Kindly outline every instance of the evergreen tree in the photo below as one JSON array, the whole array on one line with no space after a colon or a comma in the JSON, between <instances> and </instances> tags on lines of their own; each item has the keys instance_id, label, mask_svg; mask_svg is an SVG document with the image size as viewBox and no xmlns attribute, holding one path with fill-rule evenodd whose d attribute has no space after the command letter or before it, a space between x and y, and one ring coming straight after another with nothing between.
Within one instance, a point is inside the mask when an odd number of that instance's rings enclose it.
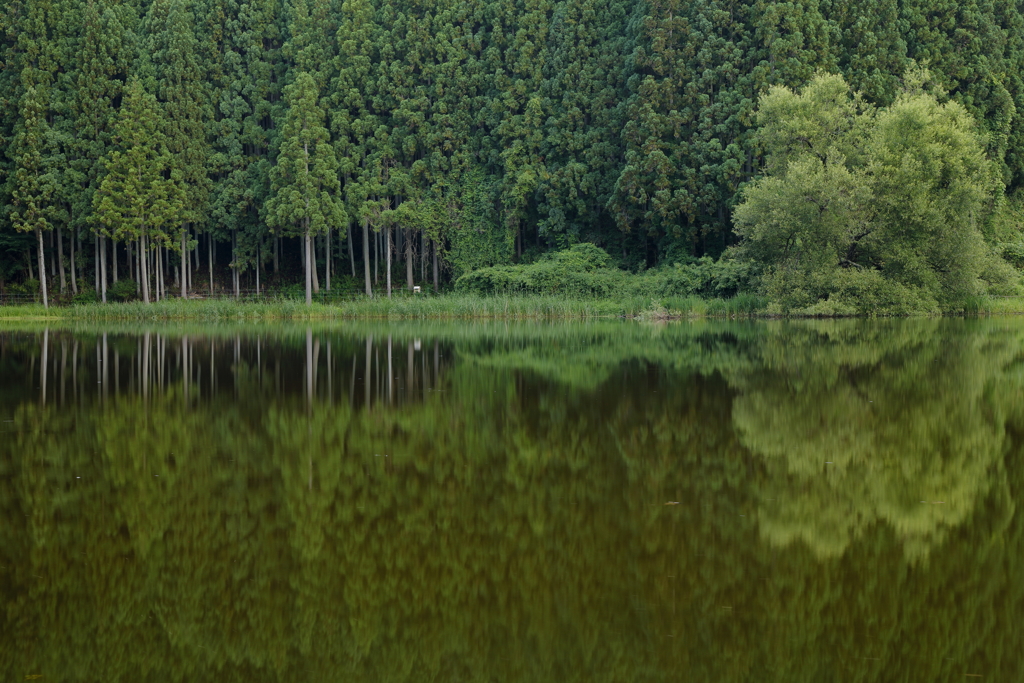
<instances>
[{"instance_id":1,"label":"evergreen tree","mask_svg":"<svg viewBox=\"0 0 1024 683\"><path fill-rule=\"evenodd\" d=\"M62 123L64 150L67 165L61 191L74 241L77 235L88 229L97 229L102 239L103 233L91 217L95 194L105 173L105 158L111 150L113 132L118 113L116 105L122 94L124 81L135 58L135 40L131 27L137 20L135 7L124 3L107 3L103 5L90 0L81 6L81 32L75 49L76 67L63 73L59 81L65 100L65 111ZM75 263L71 266L74 280ZM106 288L103 282L101 292Z\"/></svg>"},{"instance_id":2,"label":"evergreen tree","mask_svg":"<svg viewBox=\"0 0 1024 683\"><path fill-rule=\"evenodd\" d=\"M139 78L132 78L127 84L114 132L115 147L105 159L106 173L94 197L94 220L105 234L119 241L136 240L143 299L147 304L151 300L149 254L156 245L174 246L169 232L180 225L181 205L188 195L179 178L171 174L172 161L160 115L160 107L155 96L146 92Z\"/></svg>"},{"instance_id":3,"label":"evergreen tree","mask_svg":"<svg viewBox=\"0 0 1024 683\"><path fill-rule=\"evenodd\" d=\"M525 222L536 218L536 191L547 178L547 170L543 160L544 123L548 114L543 96L544 67L548 59L548 33L551 23L552 3L548 0L528 0L521 6L511 0L502 0L493 6L495 26L487 60L493 69L493 79L489 85L489 124L496 147L488 160L501 175L500 202L500 224L496 226L506 246L501 261L511 261L513 245Z\"/></svg>"},{"instance_id":4,"label":"evergreen tree","mask_svg":"<svg viewBox=\"0 0 1024 683\"><path fill-rule=\"evenodd\" d=\"M1019 11L1008 3L985 0L937 0L933 2L909 0L901 5L901 22L904 27L909 57L930 69L934 78L983 125L988 135L988 153L999 163L1005 183L1017 185L1024 177L1019 161L1011 169L1006 163L1011 136L1019 140L1024 127L1018 115L1018 107L1024 104L1024 93L1020 88L1020 68L1024 63L1024 55L1010 53L1012 46L1021 44L1019 35L1010 35L1010 29L1022 26Z\"/></svg>"},{"instance_id":5,"label":"evergreen tree","mask_svg":"<svg viewBox=\"0 0 1024 683\"><path fill-rule=\"evenodd\" d=\"M832 50L838 68L850 85L872 102L884 106L890 104L898 93L900 76L909 66L906 41L901 31L900 8L897 0L821 0L821 12L827 19L832 35Z\"/></svg>"},{"instance_id":6,"label":"evergreen tree","mask_svg":"<svg viewBox=\"0 0 1024 683\"><path fill-rule=\"evenodd\" d=\"M250 265L258 267L274 249L268 248L271 237L260 218L269 189L269 172L276 120L281 117L280 91L286 68L281 51L283 37L282 4L276 0L243 0L212 6L204 23L203 51L210 65L208 71L218 77L212 83L216 114L210 121L212 148L209 169L213 182L210 204L210 239L229 237L237 248L232 257L236 284L239 271ZM209 283L212 289L212 259Z\"/></svg>"},{"instance_id":7,"label":"evergreen tree","mask_svg":"<svg viewBox=\"0 0 1024 683\"><path fill-rule=\"evenodd\" d=\"M47 276L42 233L51 229L50 217L56 190L52 165L46 158L47 138L49 127L46 121L46 108L41 94L42 86L29 85L25 90L20 109L21 121L12 146L15 165L13 181L11 220L16 230L35 233L38 250L38 271L44 307L48 307Z\"/></svg>"},{"instance_id":8,"label":"evergreen tree","mask_svg":"<svg viewBox=\"0 0 1024 683\"><path fill-rule=\"evenodd\" d=\"M320 103L318 90L314 78L304 71L285 90L287 112L281 134L281 144L277 162L271 172L272 190L267 203L267 220L271 225L294 230L302 237L305 255L306 304L312 302L312 237L325 231L329 225L345 225L345 212L339 193L338 163L325 126L325 112Z\"/></svg>"},{"instance_id":9,"label":"evergreen tree","mask_svg":"<svg viewBox=\"0 0 1024 683\"><path fill-rule=\"evenodd\" d=\"M140 56L139 72L146 88L157 96L163 143L167 146L170 176L181 191L173 196L174 227L168 224L165 228L167 238L164 245L178 251L181 258L181 297L187 298L186 278L189 225L200 223L205 219L209 194L207 122L210 118L208 90L210 86L200 60L199 43L195 37L193 16L183 0L153 0L142 26L147 36L145 47Z\"/></svg>"},{"instance_id":10,"label":"evergreen tree","mask_svg":"<svg viewBox=\"0 0 1024 683\"><path fill-rule=\"evenodd\" d=\"M324 93L332 76L334 39L333 16L329 11L329 2L325 0L291 0L287 7L287 39L282 48L282 53L288 66L285 80L292 82L301 74L305 73L312 77L318 93ZM314 236L309 254L314 258L310 270L313 292L317 294L320 290L317 242ZM324 232L325 278L329 284L330 262L329 243L333 225L328 224Z\"/></svg>"},{"instance_id":11,"label":"evergreen tree","mask_svg":"<svg viewBox=\"0 0 1024 683\"><path fill-rule=\"evenodd\" d=\"M340 9L335 75L331 83L329 97L330 124L341 178L344 182L345 207L348 216L359 223L362 229L362 254L365 295L372 296L370 253L370 225L375 216L371 202L377 193L372 165L369 160L373 142L373 135L379 124L370 101L371 76L375 70L376 50L379 44L372 6L368 0L345 0Z\"/></svg>"},{"instance_id":12,"label":"evergreen tree","mask_svg":"<svg viewBox=\"0 0 1024 683\"><path fill-rule=\"evenodd\" d=\"M551 105L551 114L545 122L544 156L547 180L541 186L542 199L538 232L547 236L549 243L564 246L580 241L600 243L609 239L609 228L614 229L604 208L611 196L621 157L622 101L627 94L622 65L626 57L629 8L625 2L605 3L588 0L564 0L556 5L551 28L549 59L545 66L544 92Z\"/></svg>"}]
</instances>

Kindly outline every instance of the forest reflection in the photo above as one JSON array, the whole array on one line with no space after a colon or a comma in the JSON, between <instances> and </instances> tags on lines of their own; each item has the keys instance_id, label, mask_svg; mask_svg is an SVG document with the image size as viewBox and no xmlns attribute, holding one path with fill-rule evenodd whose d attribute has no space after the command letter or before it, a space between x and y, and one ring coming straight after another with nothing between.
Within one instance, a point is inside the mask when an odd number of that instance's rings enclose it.
<instances>
[{"instance_id":1,"label":"forest reflection","mask_svg":"<svg viewBox=\"0 0 1024 683\"><path fill-rule=\"evenodd\" d=\"M973 673L1014 681L1022 672L1024 600L1024 526L1015 510L1024 480L1020 442L1024 429L1024 324L1017 321L918 320L756 323L534 325L350 324L345 326L7 329L0 337L0 673L66 680L277 680L674 681L944 680Z\"/></svg>"},{"instance_id":2,"label":"forest reflection","mask_svg":"<svg viewBox=\"0 0 1024 683\"><path fill-rule=\"evenodd\" d=\"M351 407L369 406L378 401L396 407L416 399L439 379L448 361L442 361L440 342L436 337L428 348L417 338L395 342L389 334L324 339L308 327L299 334L246 334L174 335L161 332L80 334L47 328L38 334L0 334L0 379L8 391L24 398L35 396L43 408L50 404L58 408L105 401L113 397L137 394L144 398L167 392L173 386L188 404L215 400L224 393L236 399L245 391L262 396L304 396L308 402L346 400ZM20 386L34 390L15 391Z\"/></svg>"}]
</instances>

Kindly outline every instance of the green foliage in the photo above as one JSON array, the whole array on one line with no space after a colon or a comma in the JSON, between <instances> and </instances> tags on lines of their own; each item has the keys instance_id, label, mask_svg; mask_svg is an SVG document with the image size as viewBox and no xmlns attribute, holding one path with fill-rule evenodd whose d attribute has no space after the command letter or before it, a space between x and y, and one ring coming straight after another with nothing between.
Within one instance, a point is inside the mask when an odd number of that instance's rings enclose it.
<instances>
[{"instance_id":1,"label":"green foliage","mask_svg":"<svg viewBox=\"0 0 1024 683\"><path fill-rule=\"evenodd\" d=\"M41 284L39 280L34 278L30 278L19 284L14 284L8 287L8 293L15 295L35 297L38 302L40 300Z\"/></svg>"},{"instance_id":2,"label":"green foliage","mask_svg":"<svg viewBox=\"0 0 1024 683\"><path fill-rule=\"evenodd\" d=\"M767 175L744 188L744 202L735 211L736 232L744 239L732 252L736 257L750 259L759 273L762 290L778 312L799 311L810 314L905 314L911 312L958 311L985 291L988 282L1001 289L1013 288L1012 279L981 232L1001 187L991 162L985 156L983 139L966 110L955 102L942 103L919 86L929 80L925 71L907 74L907 88L890 106L876 110L865 105L840 76L818 75L800 94L778 86L762 99L759 111L763 144L769 156Z\"/></svg>"},{"instance_id":3,"label":"green foliage","mask_svg":"<svg viewBox=\"0 0 1024 683\"><path fill-rule=\"evenodd\" d=\"M108 291L108 296L111 300L121 302L132 301L138 299L138 285L134 280L123 278L113 284ZM84 303L84 301L76 301L76 303Z\"/></svg>"},{"instance_id":4,"label":"green foliage","mask_svg":"<svg viewBox=\"0 0 1024 683\"><path fill-rule=\"evenodd\" d=\"M271 173L272 193L267 202L267 220L270 225L291 230L292 234L309 235L322 234L329 225L345 224L345 212L339 197L338 163L324 124L325 114L314 79L309 73L301 73L290 87L286 88L287 114L282 133L281 149L276 164Z\"/></svg>"},{"instance_id":5,"label":"green foliage","mask_svg":"<svg viewBox=\"0 0 1024 683\"><path fill-rule=\"evenodd\" d=\"M96 304L99 300L99 298L94 290L81 285L79 293L73 296L71 301L72 305L79 306L89 304Z\"/></svg>"},{"instance_id":6,"label":"green foliage","mask_svg":"<svg viewBox=\"0 0 1024 683\"><path fill-rule=\"evenodd\" d=\"M611 267L612 259L605 251L591 244L582 243L565 250L544 255L532 263L518 266L498 266L479 269L463 275L456 282L456 291L480 294L556 294L575 296L660 298L699 295L711 297L734 295L748 286L749 264L725 259L717 261L705 257L687 265L676 264L636 275Z\"/></svg>"},{"instance_id":7,"label":"green foliage","mask_svg":"<svg viewBox=\"0 0 1024 683\"><path fill-rule=\"evenodd\" d=\"M171 157L160 123L157 99L145 90L140 79L131 79L126 88L126 101L119 114L114 137L117 147L111 151L106 160L106 174L94 198L94 219L106 234L118 240L147 240L170 242L166 229L178 217L177 208L182 188L175 178L169 176Z\"/></svg>"},{"instance_id":8,"label":"green foliage","mask_svg":"<svg viewBox=\"0 0 1024 683\"><path fill-rule=\"evenodd\" d=\"M321 159L321 182L343 211L328 201L313 213L330 216L310 234L332 236L331 279L346 265L339 238L354 230L354 263L362 266L366 291L375 286L366 275L431 281L436 250L439 286L479 268L516 265L581 242L599 245L622 267L637 272L721 256L735 241L733 214L742 188L763 174L768 137L757 134L756 104L774 85L802 89L819 69L840 74L863 98L849 106L864 115L877 106L889 113L918 83L903 76L918 64L931 68L928 89L942 106L954 101L974 117L985 154L1010 195L1024 182L1024 23L1020 7L1005 0L810 0L741 2L737 0L497 0L464 4L450 0L104 0L10 0L0 8L0 268L4 282L28 276L23 253L5 248L3 236L32 225L59 230L68 266L71 240L83 239L73 278L96 282L93 234L108 234L97 196L114 152L123 150L113 134L131 100L125 88L136 78L155 99L155 125L166 147L167 220L151 229L151 243L180 253L196 246L213 252L213 280L227 267L234 282L256 268L265 283L272 261L278 280L297 272L289 257L282 266L279 247L305 232L282 192L282 171L295 157L294 88L305 75L312 79L319 119L310 154ZM970 259L982 264L977 286L953 293L951 270L936 304L950 311L982 290L1013 293L1017 286L990 252L977 253ZM1017 260L1017 238L991 239L988 222L1000 205L998 188L978 225L996 252ZM410 255L391 253L392 272L382 273L376 248L383 234L416 245ZM923 278L904 244L891 262L912 280ZM919 180L904 166L895 182ZM963 247L954 236L947 246L955 253ZM925 260L944 259L934 248ZM792 123L808 120L795 110Z\"/></svg>"}]
</instances>

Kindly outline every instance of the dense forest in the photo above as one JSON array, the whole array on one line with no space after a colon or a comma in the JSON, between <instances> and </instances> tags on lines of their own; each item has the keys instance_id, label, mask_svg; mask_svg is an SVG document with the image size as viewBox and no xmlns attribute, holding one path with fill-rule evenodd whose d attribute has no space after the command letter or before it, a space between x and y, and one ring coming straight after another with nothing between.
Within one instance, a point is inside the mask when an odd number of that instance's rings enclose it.
<instances>
[{"instance_id":1,"label":"dense forest","mask_svg":"<svg viewBox=\"0 0 1024 683\"><path fill-rule=\"evenodd\" d=\"M800 91L818 74L839 74L854 92L855 109L881 130L838 145L853 173L874 178L872 190L904 187L906 176L876 172L911 113L960 129L974 121L986 164L984 191L935 221L989 215L1024 182L1024 21L1020 3L1007 0L649 0L474 0L9 0L0 11L0 290L19 287L68 300L136 296L148 300L194 291L256 291L306 279L306 290L436 287L480 268L529 263L582 242L606 251L615 267L635 272L733 255L756 262L773 247L758 239L756 190L735 223L739 203L764 172L795 173L778 142L759 133L759 102L775 85ZM811 271L770 265L762 286L783 308L807 306L838 292L855 298L868 291L943 308L968 293L941 282L930 296L929 272L947 273L949 255L963 253L961 234L940 235L946 253L930 255L926 274L913 261L891 265L914 245L843 242L844 278L821 278ZM992 253L1024 258L1024 248L994 227L981 230ZM864 263L905 273L883 287L862 273ZM926 89L939 111L904 100ZM895 224L907 216L879 212L867 222ZM859 194L861 207L879 205L870 192ZM752 248L730 252L743 236ZM922 222L921 240L937 241ZM868 186L851 182L840 194Z\"/></svg>"}]
</instances>

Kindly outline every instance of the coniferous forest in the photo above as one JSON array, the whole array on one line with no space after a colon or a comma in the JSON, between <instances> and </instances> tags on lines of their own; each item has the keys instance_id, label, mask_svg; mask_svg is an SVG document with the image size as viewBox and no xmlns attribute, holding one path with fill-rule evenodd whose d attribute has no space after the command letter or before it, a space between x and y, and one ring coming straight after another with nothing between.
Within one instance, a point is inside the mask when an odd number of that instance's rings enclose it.
<instances>
[{"instance_id":1,"label":"coniferous forest","mask_svg":"<svg viewBox=\"0 0 1024 683\"><path fill-rule=\"evenodd\" d=\"M633 272L704 267L722 292L756 286L784 311L846 298L892 309L952 309L979 292L1016 287L1013 266L1024 263L1014 194L1024 180L1024 6L1007 0L386 0L8 0L0 9L0 289L27 288L54 299L161 298L211 290L232 293L292 285L314 292L355 288L368 294L416 285L436 289L488 267L481 290L500 280L493 269L535 263L584 242L601 248L600 264Z\"/></svg>"}]
</instances>

